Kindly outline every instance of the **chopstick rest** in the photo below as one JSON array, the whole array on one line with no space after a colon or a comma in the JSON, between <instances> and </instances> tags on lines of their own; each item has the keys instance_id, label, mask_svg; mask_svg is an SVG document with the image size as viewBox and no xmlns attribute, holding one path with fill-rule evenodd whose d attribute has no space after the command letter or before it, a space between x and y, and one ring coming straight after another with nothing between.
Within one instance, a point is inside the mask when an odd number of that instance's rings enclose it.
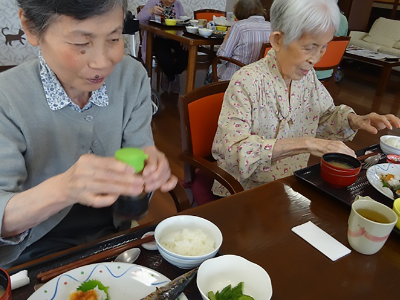
<instances>
[{"instance_id":1,"label":"chopstick rest","mask_svg":"<svg viewBox=\"0 0 400 300\"><path fill-rule=\"evenodd\" d=\"M310 221L292 228L292 231L298 235L322 253L333 261L335 261L340 258L350 253L351 250L339 242L327 233Z\"/></svg>"},{"instance_id":2,"label":"chopstick rest","mask_svg":"<svg viewBox=\"0 0 400 300\"><path fill-rule=\"evenodd\" d=\"M23 270L11 276L10 275L11 281L11 289L13 290L21 287L26 285L30 283L30 279L28 276L27 270Z\"/></svg>"}]
</instances>

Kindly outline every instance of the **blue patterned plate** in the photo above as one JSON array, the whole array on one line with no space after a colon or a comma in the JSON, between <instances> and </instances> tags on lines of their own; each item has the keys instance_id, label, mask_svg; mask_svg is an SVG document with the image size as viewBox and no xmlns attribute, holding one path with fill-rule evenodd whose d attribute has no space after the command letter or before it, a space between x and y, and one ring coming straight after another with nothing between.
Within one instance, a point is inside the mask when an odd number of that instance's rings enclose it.
<instances>
[{"instance_id":1,"label":"blue patterned plate","mask_svg":"<svg viewBox=\"0 0 400 300\"><path fill-rule=\"evenodd\" d=\"M155 271L145 267L133 264L109 262L111 263L104 263L88 265L72 270L61 275L48 282L30 296L28 300L68 300L70 293L76 291L76 289L81 283L91 279L96 279L102 282L105 286L109 286L108 292L111 300L127 299L132 300L139 300L145 297L154 291L158 287L165 285L170 281L167 277ZM178 298L180 300L188 300L182 293Z\"/></svg>"},{"instance_id":2,"label":"blue patterned plate","mask_svg":"<svg viewBox=\"0 0 400 300\"><path fill-rule=\"evenodd\" d=\"M378 164L370 167L367 171L366 175L369 182L372 186L384 195L393 200L394 200L393 193L389 188L385 187L384 188L380 178L382 174L391 174L396 175L400 177L400 165L396 164L386 163L382 163L384 164Z\"/></svg>"}]
</instances>

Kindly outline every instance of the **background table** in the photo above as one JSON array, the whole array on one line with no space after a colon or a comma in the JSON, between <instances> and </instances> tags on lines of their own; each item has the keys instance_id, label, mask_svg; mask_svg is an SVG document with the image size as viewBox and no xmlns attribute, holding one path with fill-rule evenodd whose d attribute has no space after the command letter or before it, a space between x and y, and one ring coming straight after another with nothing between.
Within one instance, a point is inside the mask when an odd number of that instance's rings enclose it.
<instances>
[{"instance_id":1,"label":"background table","mask_svg":"<svg viewBox=\"0 0 400 300\"><path fill-rule=\"evenodd\" d=\"M383 59L377 59L366 57L361 56L351 53L346 52L342 57L355 60L365 63L375 65L382 67L381 73L378 79L377 78L378 84L376 92L376 95L380 96L384 94L387 85L390 78L390 75L393 67L400 66L400 60L394 61L387 61ZM357 72L356 76L369 80L372 78L366 76L362 72Z\"/></svg>"},{"instance_id":2,"label":"background table","mask_svg":"<svg viewBox=\"0 0 400 300\"><path fill-rule=\"evenodd\" d=\"M196 67L198 47L208 45L219 45L223 43L223 38L205 38L191 34L185 32L184 26L169 26L158 24L154 22L145 21L140 23L141 29L145 30L147 35L146 46L146 65L150 78L152 74L153 40L155 35L156 35L174 40L189 46L189 54L187 70L187 76L186 93L187 93L194 89Z\"/></svg>"}]
</instances>

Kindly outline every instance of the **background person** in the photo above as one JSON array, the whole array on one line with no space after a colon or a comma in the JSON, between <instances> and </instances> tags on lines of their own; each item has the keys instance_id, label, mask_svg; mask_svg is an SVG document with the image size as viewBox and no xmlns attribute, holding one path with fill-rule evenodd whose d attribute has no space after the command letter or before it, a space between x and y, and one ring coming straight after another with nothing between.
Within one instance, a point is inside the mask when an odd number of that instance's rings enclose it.
<instances>
[{"instance_id":1,"label":"background person","mask_svg":"<svg viewBox=\"0 0 400 300\"><path fill-rule=\"evenodd\" d=\"M110 207L120 195L136 196L143 191L161 190L166 192L176 186L176 178L171 175L168 160L154 146L150 124L152 115L149 83L147 72L139 62L123 54L124 49L122 34L126 0L74 0L68 1L18 0L22 26L30 44L40 47L39 59L26 62L0 75L0 158L2 162L0 170L0 266L5 267L21 263L107 235L129 227L131 222L124 222L113 217ZM142 148L149 156L142 175L135 175L133 169L112 157L117 149L129 146Z\"/></svg>"},{"instance_id":2,"label":"background person","mask_svg":"<svg viewBox=\"0 0 400 300\"><path fill-rule=\"evenodd\" d=\"M274 0L271 9L271 21L272 33L270 37L272 48L265 58L242 68L235 73L225 94L212 151L218 165L236 178L246 190L280 178L292 175L294 171L306 167L310 154L320 156L329 152L338 152L354 156L354 152L341 141L351 140L359 128L374 134L385 128L400 127L400 120L392 114L383 116L373 113L363 116L357 115L350 107L343 105L335 106L331 97L323 85L316 77L313 65L319 61L339 24L340 13L335 0ZM213 191L215 195L226 196L228 191L215 181Z\"/></svg>"},{"instance_id":3,"label":"background person","mask_svg":"<svg viewBox=\"0 0 400 300\"><path fill-rule=\"evenodd\" d=\"M271 32L271 27L269 22L265 18L265 12L260 0L239 0L234 7L234 13L238 21L233 24L228 30L223 42L217 52L217 56L222 56L235 59L247 65L258 60L263 43L269 42L269 36ZM225 61L218 65L217 70L218 78L221 80L230 80L239 67L235 64ZM210 70L205 83L212 83L212 75Z\"/></svg>"},{"instance_id":4,"label":"background person","mask_svg":"<svg viewBox=\"0 0 400 300\"><path fill-rule=\"evenodd\" d=\"M179 94L180 90L179 74L180 74L186 69L188 62L188 49L181 44L180 42L164 38L159 36L155 36L153 49L159 65L164 73L161 82L161 87L164 91ZM182 4L178 1L174 0L149 0L139 13L137 19L140 21L154 20L156 15L162 16L166 19L179 19L180 16L184 16L185 14ZM145 62L146 60L146 34L144 34L142 44L142 57Z\"/></svg>"}]
</instances>

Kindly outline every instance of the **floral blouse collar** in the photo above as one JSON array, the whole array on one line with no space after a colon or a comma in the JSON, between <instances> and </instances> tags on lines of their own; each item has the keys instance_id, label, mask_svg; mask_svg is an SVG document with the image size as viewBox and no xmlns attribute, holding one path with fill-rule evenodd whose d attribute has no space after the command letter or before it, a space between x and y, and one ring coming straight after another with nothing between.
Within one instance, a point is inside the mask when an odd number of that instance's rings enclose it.
<instances>
[{"instance_id":1,"label":"floral blouse collar","mask_svg":"<svg viewBox=\"0 0 400 300\"><path fill-rule=\"evenodd\" d=\"M89 109L94 105L102 107L107 106L109 103L105 82L98 90L93 91L89 100L85 107L81 109L77 104L73 103L66 93L64 89L54 73L48 66L45 61L42 55L41 51L39 51L40 76L44 90L45 95L49 106L51 110L59 110L67 106L72 108L79 112L83 112Z\"/></svg>"}]
</instances>

